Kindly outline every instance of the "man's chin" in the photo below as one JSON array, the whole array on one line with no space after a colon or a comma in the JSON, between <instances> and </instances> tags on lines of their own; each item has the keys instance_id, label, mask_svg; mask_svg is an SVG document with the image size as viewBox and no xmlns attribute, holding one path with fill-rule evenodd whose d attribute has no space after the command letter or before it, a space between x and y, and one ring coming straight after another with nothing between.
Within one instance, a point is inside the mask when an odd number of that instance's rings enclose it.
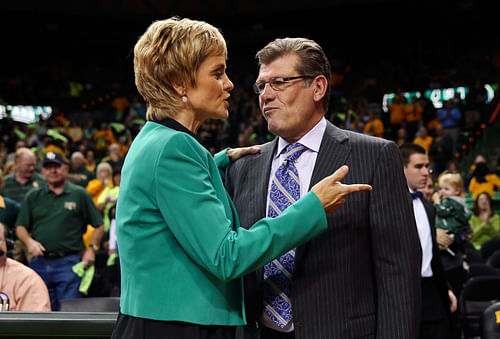
<instances>
[{"instance_id":1,"label":"man's chin","mask_svg":"<svg viewBox=\"0 0 500 339\"><path fill-rule=\"evenodd\" d=\"M65 181L66 180L47 180L47 181L51 186L58 187L63 185Z\"/></svg>"}]
</instances>

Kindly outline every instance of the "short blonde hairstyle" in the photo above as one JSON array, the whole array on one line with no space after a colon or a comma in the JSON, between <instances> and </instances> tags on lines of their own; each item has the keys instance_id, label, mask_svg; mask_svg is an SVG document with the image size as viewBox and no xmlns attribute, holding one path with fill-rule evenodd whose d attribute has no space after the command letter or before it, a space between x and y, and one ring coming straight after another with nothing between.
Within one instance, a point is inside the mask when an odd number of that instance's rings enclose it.
<instances>
[{"instance_id":1,"label":"short blonde hairstyle","mask_svg":"<svg viewBox=\"0 0 500 339\"><path fill-rule=\"evenodd\" d=\"M442 182L448 184L461 192L460 193L461 195L464 191L464 182L461 175L457 173L447 173L442 175L439 179L439 185L441 186Z\"/></svg>"},{"instance_id":2,"label":"short blonde hairstyle","mask_svg":"<svg viewBox=\"0 0 500 339\"><path fill-rule=\"evenodd\" d=\"M154 22L139 39L134 48L134 67L136 87L144 99L147 105L146 120L162 119L168 117L174 117L184 104L173 85L188 85L192 87L196 87L196 74L202 62L209 56L214 55L227 57L227 50L225 41L220 31L206 22L174 17L168 19Z\"/></svg>"}]
</instances>

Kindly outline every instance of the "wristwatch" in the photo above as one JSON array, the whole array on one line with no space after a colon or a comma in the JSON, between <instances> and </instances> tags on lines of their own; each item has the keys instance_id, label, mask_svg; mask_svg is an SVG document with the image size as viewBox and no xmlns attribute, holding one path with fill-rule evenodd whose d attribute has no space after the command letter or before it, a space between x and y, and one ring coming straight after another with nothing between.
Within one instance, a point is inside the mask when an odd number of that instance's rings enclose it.
<instances>
[{"instance_id":1,"label":"wristwatch","mask_svg":"<svg viewBox=\"0 0 500 339\"><path fill-rule=\"evenodd\" d=\"M89 248L91 248L95 250L93 251L98 251L99 249L99 247L97 245L93 244L89 244Z\"/></svg>"}]
</instances>

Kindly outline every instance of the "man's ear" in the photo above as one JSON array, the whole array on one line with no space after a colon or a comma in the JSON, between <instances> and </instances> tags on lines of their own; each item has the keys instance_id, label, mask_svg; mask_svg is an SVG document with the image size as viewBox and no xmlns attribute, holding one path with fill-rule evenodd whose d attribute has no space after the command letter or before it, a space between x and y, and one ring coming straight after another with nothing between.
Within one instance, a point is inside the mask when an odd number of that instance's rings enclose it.
<instances>
[{"instance_id":1,"label":"man's ear","mask_svg":"<svg viewBox=\"0 0 500 339\"><path fill-rule=\"evenodd\" d=\"M314 93L313 100L317 102L321 101L324 97L327 90L328 82L325 76L321 75L319 75L314 79L312 84L314 91Z\"/></svg>"}]
</instances>

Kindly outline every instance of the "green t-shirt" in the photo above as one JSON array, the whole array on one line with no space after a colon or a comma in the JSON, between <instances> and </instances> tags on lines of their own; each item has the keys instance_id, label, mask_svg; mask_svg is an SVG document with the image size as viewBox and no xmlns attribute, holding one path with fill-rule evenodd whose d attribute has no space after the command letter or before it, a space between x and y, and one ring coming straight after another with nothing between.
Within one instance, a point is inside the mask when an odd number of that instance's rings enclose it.
<instances>
[{"instance_id":1,"label":"green t-shirt","mask_svg":"<svg viewBox=\"0 0 500 339\"><path fill-rule=\"evenodd\" d=\"M3 196L11 199L21 204L25 196L28 192L36 188L48 185L47 184L45 177L39 173L35 172L31 178L24 185L19 183L15 179L15 173L5 176L4 181L4 187L1 193Z\"/></svg>"},{"instance_id":2,"label":"green t-shirt","mask_svg":"<svg viewBox=\"0 0 500 339\"><path fill-rule=\"evenodd\" d=\"M475 248L479 250L484 242L493 239L500 239L500 215L495 213L484 226L482 219L478 216L472 215L469 222L474 232L470 241L474 246Z\"/></svg>"},{"instance_id":3,"label":"green t-shirt","mask_svg":"<svg viewBox=\"0 0 500 339\"><path fill-rule=\"evenodd\" d=\"M22 225L30 232L32 237L43 245L47 252L65 253L84 249L82 235L85 233L88 223L95 227L99 226L103 223L102 216L95 206L88 192L82 187L66 182L64 190L61 194L57 195L47 187L39 188L31 191L26 195L16 222L16 226Z\"/></svg>"},{"instance_id":4,"label":"green t-shirt","mask_svg":"<svg viewBox=\"0 0 500 339\"><path fill-rule=\"evenodd\" d=\"M20 204L11 199L4 197L0 196L0 221L5 225L6 225L9 230L13 230L14 228L16 219L20 209Z\"/></svg>"}]
</instances>

